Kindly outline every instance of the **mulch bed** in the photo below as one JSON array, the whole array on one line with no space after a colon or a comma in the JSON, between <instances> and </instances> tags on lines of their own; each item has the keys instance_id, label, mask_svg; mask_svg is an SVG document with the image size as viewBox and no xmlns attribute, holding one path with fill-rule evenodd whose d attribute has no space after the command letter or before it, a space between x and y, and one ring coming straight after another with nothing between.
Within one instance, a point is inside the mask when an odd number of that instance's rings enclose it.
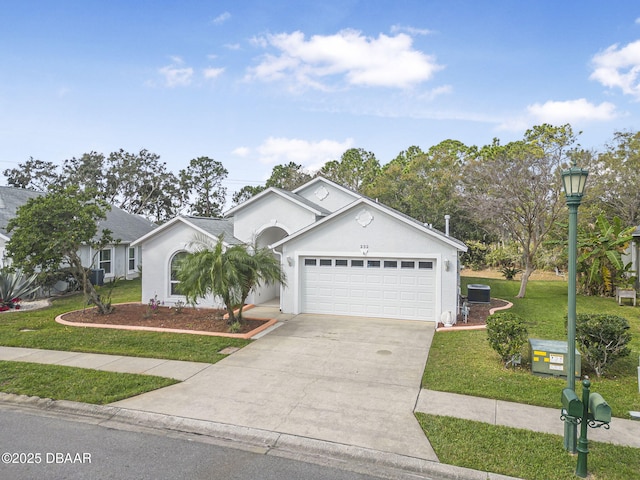
<instances>
[{"instance_id":1,"label":"mulch bed","mask_svg":"<svg viewBox=\"0 0 640 480\"><path fill-rule=\"evenodd\" d=\"M470 311L467 319L467 323L465 323L462 314L457 315L457 323L453 326L451 328L470 326L481 326L486 325L486 321L489 314L490 309L507 306L508 302L498 299L494 299L492 298L488 304L480 303L469 303ZM439 327L443 324L439 323Z\"/></svg>"},{"instance_id":2,"label":"mulch bed","mask_svg":"<svg viewBox=\"0 0 640 480\"><path fill-rule=\"evenodd\" d=\"M68 313L62 315L62 319L69 322L148 327L224 333L229 333L229 325L223 317L225 310L202 308L185 307L179 314L175 308L161 306L150 312L147 304L117 304L114 311L107 315L99 315L95 307ZM247 333L263 325L268 320L247 318L243 316L243 322L242 329L238 333Z\"/></svg>"}]
</instances>

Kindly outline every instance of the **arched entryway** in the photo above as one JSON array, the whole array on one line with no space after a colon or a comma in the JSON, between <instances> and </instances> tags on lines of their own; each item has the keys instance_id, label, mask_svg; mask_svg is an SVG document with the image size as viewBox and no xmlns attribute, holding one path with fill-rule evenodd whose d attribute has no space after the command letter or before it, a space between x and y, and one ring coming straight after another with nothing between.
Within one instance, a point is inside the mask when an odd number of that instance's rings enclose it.
<instances>
[{"instance_id":1,"label":"arched entryway","mask_svg":"<svg viewBox=\"0 0 640 480\"><path fill-rule=\"evenodd\" d=\"M280 297L280 283L277 284L263 285L254 289L248 299L249 303L260 304L275 301ZM256 238L256 246L259 248L266 248L287 236L288 234L283 228L276 226L269 226L259 232ZM274 253L274 255L280 262L280 257Z\"/></svg>"}]
</instances>

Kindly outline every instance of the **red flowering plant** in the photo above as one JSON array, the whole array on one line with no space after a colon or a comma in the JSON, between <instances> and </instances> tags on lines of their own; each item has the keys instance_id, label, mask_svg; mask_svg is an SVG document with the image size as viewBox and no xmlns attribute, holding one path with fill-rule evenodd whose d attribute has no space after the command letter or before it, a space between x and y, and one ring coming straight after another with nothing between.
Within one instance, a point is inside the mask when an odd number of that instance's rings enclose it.
<instances>
[{"instance_id":1,"label":"red flowering plant","mask_svg":"<svg viewBox=\"0 0 640 480\"><path fill-rule=\"evenodd\" d=\"M31 295L39 289L39 285L36 284L36 274L26 277L19 271L10 271L3 268L0 272L0 312L11 310L16 310L20 309L20 303L23 297Z\"/></svg>"}]
</instances>

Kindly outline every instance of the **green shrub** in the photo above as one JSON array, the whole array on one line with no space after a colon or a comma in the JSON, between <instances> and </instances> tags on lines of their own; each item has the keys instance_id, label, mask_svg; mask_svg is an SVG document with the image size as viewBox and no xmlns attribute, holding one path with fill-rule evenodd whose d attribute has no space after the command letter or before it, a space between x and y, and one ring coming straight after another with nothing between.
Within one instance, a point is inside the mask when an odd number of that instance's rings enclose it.
<instances>
[{"instance_id":1,"label":"green shrub","mask_svg":"<svg viewBox=\"0 0 640 480\"><path fill-rule=\"evenodd\" d=\"M582 358L591 370L600 378L617 359L630 355L628 344L631 340L630 326L628 320L617 315L605 314L577 314L576 319L576 339Z\"/></svg>"},{"instance_id":2,"label":"green shrub","mask_svg":"<svg viewBox=\"0 0 640 480\"><path fill-rule=\"evenodd\" d=\"M487 327L487 335L490 346L497 352L505 366L514 366L520 362L522 357L522 351L527 342L528 334L525 324L522 318L515 314L510 312L501 312L489 316L486 323Z\"/></svg>"},{"instance_id":3,"label":"green shrub","mask_svg":"<svg viewBox=\"0 0 640 480\"><path fill-rule=\"evenodd\" d=\"M522 272L523 271L519 268L518 268L513 265L507 265L509 266L505 266L500 269L500 273L503 275L506 280L514 280L514 279L517 274Z\"/></svg>"}]
</instances>

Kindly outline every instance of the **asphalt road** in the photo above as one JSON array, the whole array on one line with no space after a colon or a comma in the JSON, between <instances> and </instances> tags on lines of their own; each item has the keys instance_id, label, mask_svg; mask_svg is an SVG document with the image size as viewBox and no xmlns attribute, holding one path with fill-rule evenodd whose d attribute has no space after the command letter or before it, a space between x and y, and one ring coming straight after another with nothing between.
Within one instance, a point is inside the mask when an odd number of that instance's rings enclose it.
<instances>
[{"instance_id":1,"label":"asphalt road","mask_svg":"<svg viewBox=\"0 0 640 480\"><path fill-rule=\"evenodd\" d=\"M254 451L249 447L219 445L204 437L160 431L145 431L137 429L118 430L104 427L92 422L81 421L63 416L13 407L0 406L0 478L19 480L45 479L86 480L95 479L178 480L219 479L232 480L281 479L338 480L371 480L383 478L405 478L404 472L377 471L373 466L341 464L338 468L321 461L314 463ZM421 478L413 474L407 474L406 478Z\"/></svg>"}]
</instances>

